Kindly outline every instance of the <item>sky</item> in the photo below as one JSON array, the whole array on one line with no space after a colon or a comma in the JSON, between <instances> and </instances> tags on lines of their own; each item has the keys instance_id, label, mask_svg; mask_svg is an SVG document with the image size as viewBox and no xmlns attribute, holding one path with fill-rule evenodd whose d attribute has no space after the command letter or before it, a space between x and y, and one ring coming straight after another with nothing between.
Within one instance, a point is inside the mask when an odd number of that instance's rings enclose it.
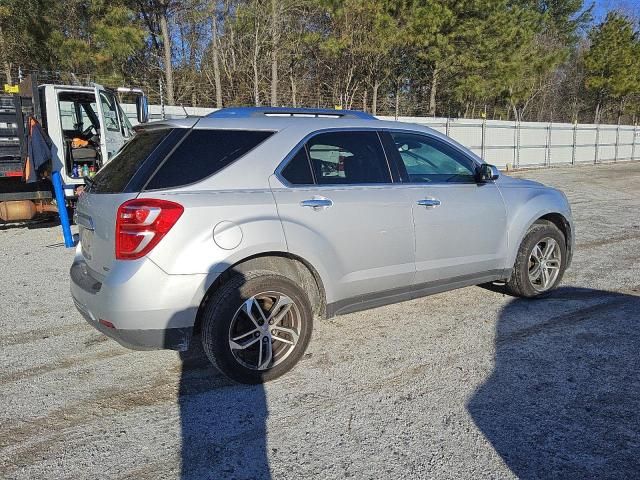
<instances>
[{"instance_id":1,"label":"sky","mask_svg":"<svg viewBox=\"0 0 640 480\"><path fill-rule=\"evenodd\" d=\"M619 9L625 12L630 13L637 17L640 16L640 0L595 0L594 17L594 22L599 23L603 20L609 10ZM584 3L589 5L589 0Z\"/></svg>"}]
</instances>

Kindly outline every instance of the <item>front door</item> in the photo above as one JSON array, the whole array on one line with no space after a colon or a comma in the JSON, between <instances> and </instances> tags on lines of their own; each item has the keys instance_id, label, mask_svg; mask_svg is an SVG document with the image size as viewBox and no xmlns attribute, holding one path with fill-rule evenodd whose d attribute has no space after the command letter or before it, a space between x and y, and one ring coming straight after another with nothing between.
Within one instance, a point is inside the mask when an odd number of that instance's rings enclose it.
<instances>
[{"instance_id":1,"label":"front door","mask_svg":"<svg viewBox=\"0 0 640 480\"><path fill-rule=\"evenodd\" d=\"M506 209L500 192L494 182L480 183L476 181L475 171L478 164L461 150L434 136L400 132L390 132L391 137L388 142L398 163L411 202L416 236L416 284L446 281L465 281L501 274L504 267L507 243L506 222Z\"/></svg>"},{"instance_id":2,"label":"front door","mask_svg":"<svg viewBox=\"0 0 640 480\"><path fill-rule=\"evenodd\" d=\"M322 269L321 275L325 277L328 304L399 288L410 288L414 277L414 236L411 208L402 185L392 183L390 171L377 131L342 131L318 133L305 144L271 182L289 250Z\"/></svg>"},{"instance_id":3,"label":"front door","mask_svg":"<svg viewBox=\"0 0 640 480\"><path fill-rule=\"evenodd\" d=\"M123 134L123 129L120 122L117 102L113 94L99 86L95 86L95 91L101 128L100 127L101 146L103 162L106 163L118 152L126 140Z\"/></svg>"}]
</instances>

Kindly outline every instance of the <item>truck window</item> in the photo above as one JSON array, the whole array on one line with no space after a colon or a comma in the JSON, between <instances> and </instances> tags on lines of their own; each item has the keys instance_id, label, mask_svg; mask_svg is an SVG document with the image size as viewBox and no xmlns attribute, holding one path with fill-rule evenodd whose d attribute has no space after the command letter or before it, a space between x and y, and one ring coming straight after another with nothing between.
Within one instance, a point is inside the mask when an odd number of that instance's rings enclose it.
<instances>
[{"instance_id":1,"label":"truck window","mask_svg":"<svg viewBox=\"0 0 640 480\"><path fill-rule=\"evenodd\" d=\"M110 95L108 95L104 92L100 92L100 96L101 104L105 121L105 126L107 130L111 131L120 132L120 127L118 121L118 114L115 99Z\"/></svg>"},{"instance_id":2,"label":"truck window","mask_svg":"<svg viewBox=\"0 0 640 480\"><path fill-rule=\"evenodd\" d=\"M76 103L69 101L60 101L60 114L62 129L69 131L77 130L81 130L82 122L81 120L77 118L76 111Z\"/></svg>"}]
</instances>

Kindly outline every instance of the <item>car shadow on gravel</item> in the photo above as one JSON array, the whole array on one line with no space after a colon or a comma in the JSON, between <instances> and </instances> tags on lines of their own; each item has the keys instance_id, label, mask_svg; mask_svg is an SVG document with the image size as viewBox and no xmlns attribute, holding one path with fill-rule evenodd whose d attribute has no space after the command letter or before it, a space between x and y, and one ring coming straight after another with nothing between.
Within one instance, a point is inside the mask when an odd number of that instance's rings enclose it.
<instances>
[{"instance_id":1,"label":"car shadow on gravel","mask_svg":"<svg viewBox=\"0 0 640 480\"><path fill-rule=\"evenodd\" d=\"M182 444L181 449L181 479L271 479L267 453L266 420L268 415L264 385L242 385L228 380L211 365L202 350L200 338L194 338L189 352L181 352L182 368L178 399L180 414Z\"/></svg>"},{"instance_id":2,"label":"car shadow on gravel","mask_svg":"<svg viewBox=\"0 0 640 480\"><path fill-rule=\"evenodd\" d=\"M4 222L0 220L0 231L26 228L30 230L45 229L60 226L60 222L57 216L51 216L33 219L28 221L10 222Z\"/></svg>"},{"instance_id":3,"label":"car shadow on gravel","mask_svg":"<svg viewBox=\"0 0 640 480\"><path fill-rule=\"evenodd\" d=\"M545 299L535 300L515 299L502 310L498 321L495 343L495 365L492 374L477 390L468 403L467 408L476 424L514 474L521 478L629 478L637 476L640 469L640 295L633 291L629 295L590 289L561 288Z\"/></svg>"}]
</instances>

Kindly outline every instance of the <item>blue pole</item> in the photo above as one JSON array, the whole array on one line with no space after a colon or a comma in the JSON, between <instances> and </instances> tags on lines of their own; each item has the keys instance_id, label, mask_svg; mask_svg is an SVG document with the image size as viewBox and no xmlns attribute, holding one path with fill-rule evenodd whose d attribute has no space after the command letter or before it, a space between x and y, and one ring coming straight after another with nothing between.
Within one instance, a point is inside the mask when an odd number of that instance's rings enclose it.
<instances>
[{"instance_id":1,"label":"blue pole","mask_svg":"<svg viewBox=\"0 0 640 480\"><path fill-rule=\"evenodd\" d=\"M74 247L74 242L71 231L69 218L68 215L62 181L60 174L57 170L52 173L52 181L54 188L57 206L62 228L65 246L67 248Z\"/></svg>"}]
</instances>

